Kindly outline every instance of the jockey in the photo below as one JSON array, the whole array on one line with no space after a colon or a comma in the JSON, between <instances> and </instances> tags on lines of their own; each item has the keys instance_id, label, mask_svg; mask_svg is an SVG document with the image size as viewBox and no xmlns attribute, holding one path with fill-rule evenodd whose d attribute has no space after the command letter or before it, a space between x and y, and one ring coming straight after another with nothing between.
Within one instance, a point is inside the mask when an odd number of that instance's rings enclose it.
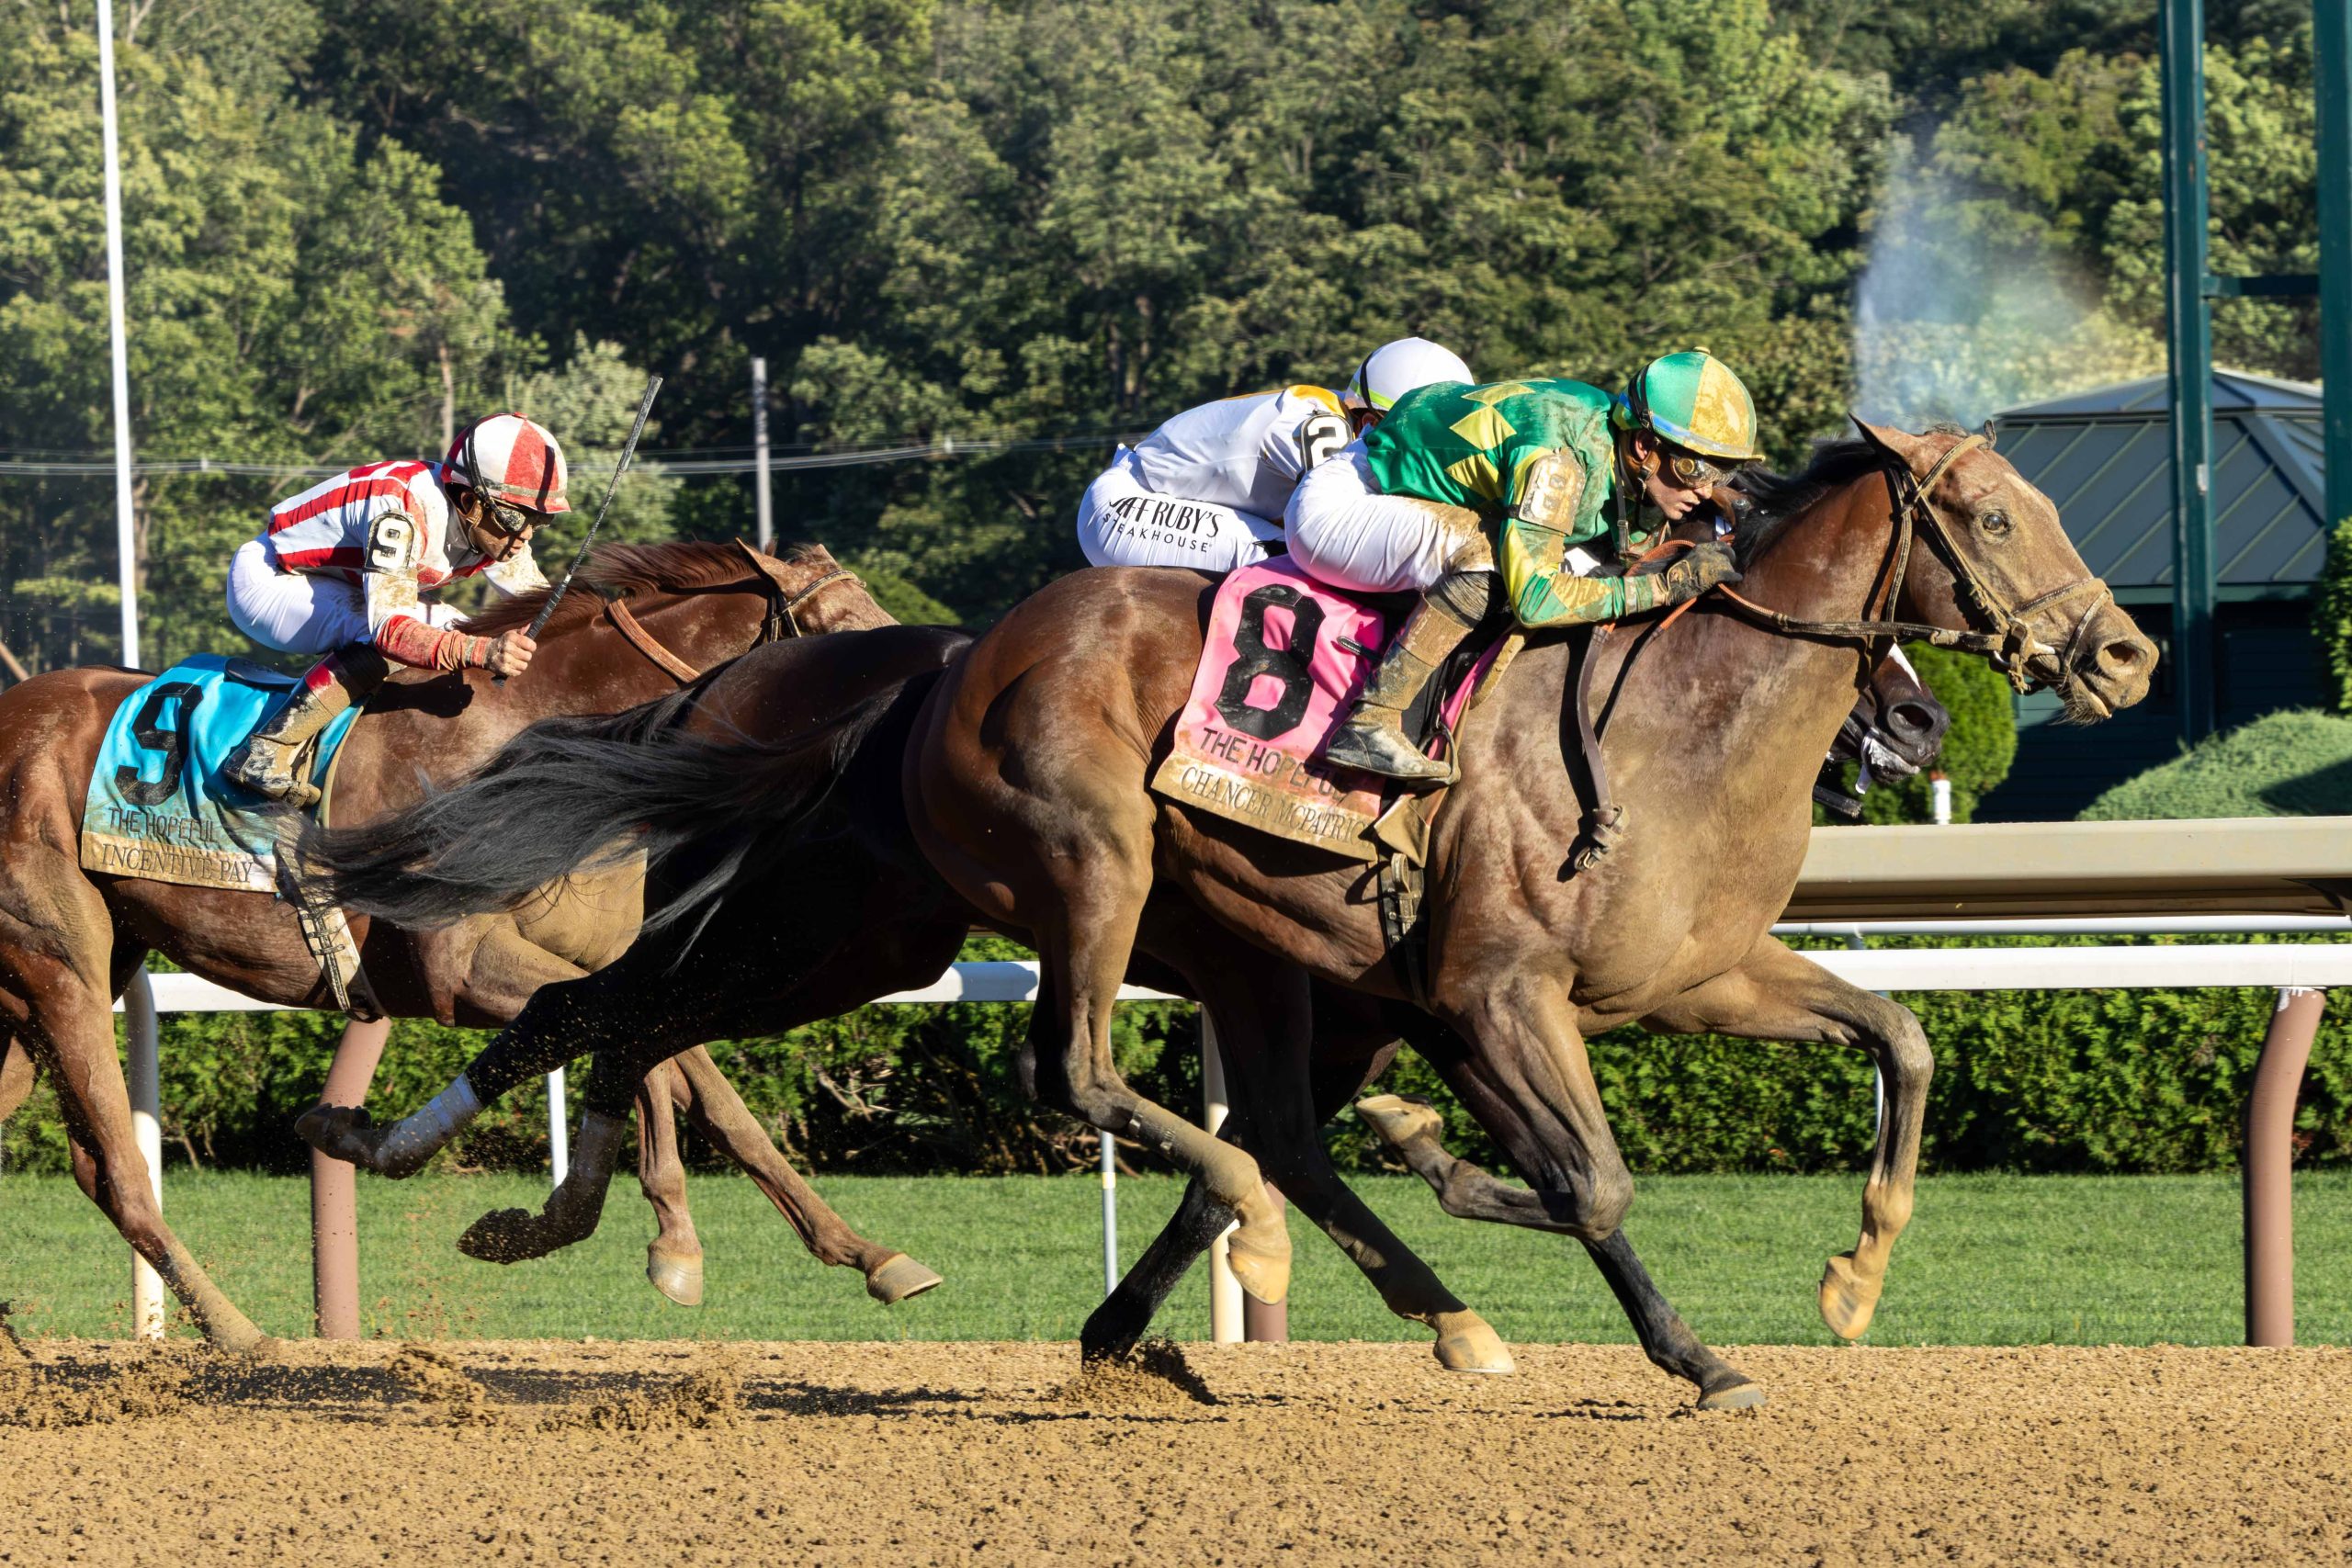
<instances>
[{"instance_id":1,"label":"jockey","mask_svg":"<svg viewBox=\"0 0 2352 1568\"><path fill-rule=\"evenodd\" d=\"M537 645L519 628L484 638L454 629L461 613L421 599L457 579L478 574L508 597L548 586L527 547L533 532L547 517L568 511L564 455L548 429L518 414L503 413L479 420L459 435L443 463L391 460L357 468L275 505L261 536L239 547L228 571L227 600L232 624L256 642L282 652L325 655L282 706L232 756L226 776L247 789L300 807L315 804L319 792L295 773L296 755L332 718L370 697L394 663L441 671L475 666L509 677L525 671Z\"/></svg>"},{"instance_id":2,"label":"jockey","mask_svg":"<svg viewBox=\"0 0 2352 1568\"><path fill-rule=\"evenodd\" d=\"M1712 488L1757 457L1755 412L1748 390L1721 361L1700 350L1668 355L1644 367L1618 397L1579 381L1550 380L1425 389L1400 400L1386 421L1302 480L1284 517L1289 553L1309 575L1340 588L1371 592L1426 591L1376 672L1323 752L1327 761L1391 778L1442 782L1452 772L1413 745L1401 720L1431 676L1488 612L1500 587L1519 625L1529 629L1610 620L1686 601L1740 576L1728 546L1704 543L1654 575L1625 577L1619 551L1648 541L1630 525L1633 508L1648 502L1669 525L1707 502ZM1499 581L1490 529L1500 520Z\"/></svg>"},{"instance_id":3,"label":"jockey","mask_svg":"<svg viewBox=\"0 0 2352 1568\"><path fill-rule=\"evenodd\" d=\"M1091 483L1081 501L1078 521L1079 540L1091 566L1182 566L1220 573L1266 558L1283 540L1282 513L1302 474L1376 423L1403 393L1426 384L1473 381L1468 367L1454 354L1422 338L1407 338L1384 344L1366 358L1339 399L1320 387L1300 386L1216 401L1178 414L1131 447L1120 446L1111 467Z\"/></svg>"}]
</instances>

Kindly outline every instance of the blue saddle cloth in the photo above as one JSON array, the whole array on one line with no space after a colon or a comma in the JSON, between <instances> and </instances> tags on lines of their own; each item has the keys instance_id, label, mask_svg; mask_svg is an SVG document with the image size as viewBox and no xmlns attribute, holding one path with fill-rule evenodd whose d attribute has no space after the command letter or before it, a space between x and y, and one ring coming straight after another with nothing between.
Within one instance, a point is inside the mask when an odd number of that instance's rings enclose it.
<instances>
[{"instance_id":1,"label":"blue saddle cloth","mask_svg":"<svg viewBox=\"0 0 2352 1568\"><path fill-rule=\"evenodd\" d=\"M189 886L269 892L278 888L277 851L288 814L222 776L223 761L294 691L299 680L236 658L200 654L180 663L136 691L117 710L96 757L82 827L81 863L90 871ZM310 776L322 786L336 750L358 715L353 708L333 719L317 741Z\"/></svg>"}]
</instances>

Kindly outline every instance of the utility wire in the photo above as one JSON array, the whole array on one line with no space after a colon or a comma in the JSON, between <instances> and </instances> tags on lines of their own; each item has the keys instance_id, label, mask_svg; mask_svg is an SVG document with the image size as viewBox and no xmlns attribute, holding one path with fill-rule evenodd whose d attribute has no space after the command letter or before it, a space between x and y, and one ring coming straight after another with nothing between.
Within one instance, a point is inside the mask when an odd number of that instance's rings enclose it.
<instances>
[{"instance_id":1,"label":"utility wire","mask_svg":"<svg viewBox=\"0 0 2352 1568\"><path fill-rule=\"evenodd\" d=\"M769 462L770 471L816 470L921 460L941 460L1015 453L1100 448L1138 439L1140 433L1111 433L1008 440L958 441L949 436L934 443L775 457ZM132 463L134 475L209 474L259 477L325 478L359 465L232 460L202 457L191 458L154 458ZM102 477L115 472L110 460L0 460L0 477ZM752 473L758 465L752 457L662 457L648 456L660 474L683 477Z\"/></svg>"}]
</instances>

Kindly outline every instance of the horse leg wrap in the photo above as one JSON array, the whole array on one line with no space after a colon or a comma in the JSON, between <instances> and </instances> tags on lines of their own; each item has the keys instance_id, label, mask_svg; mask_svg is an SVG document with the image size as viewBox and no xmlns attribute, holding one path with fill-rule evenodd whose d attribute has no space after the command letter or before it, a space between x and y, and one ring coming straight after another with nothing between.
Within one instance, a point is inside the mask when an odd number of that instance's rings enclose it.
<instances>
[{"instance_id":1,"label":"horse leg wrap","mask_svg":"<svg viewBox=\"0 0 2352 1568\"><path fill-rule=\"evenodd\" d=\"M425 1107L388 1130L377 1151L375 1168L386 1176L403 1177L422 1168L437 1151L481 1113L482 1106L467 1077L462 1074Z\"/></svg>"}]
</instances>

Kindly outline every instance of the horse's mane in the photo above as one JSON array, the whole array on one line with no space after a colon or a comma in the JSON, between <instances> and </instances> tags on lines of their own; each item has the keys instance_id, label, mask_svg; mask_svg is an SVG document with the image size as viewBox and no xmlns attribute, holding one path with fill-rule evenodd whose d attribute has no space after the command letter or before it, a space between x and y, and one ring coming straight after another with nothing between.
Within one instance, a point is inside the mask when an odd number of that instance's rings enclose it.
<instances>
[{"instance_id":1,"label":"horse's mane","mask_svg":"<svg viewBox=\"0 0 2352 1568\"><path fill-rule=\"evenodd\" d=\"M1806 467L1796 474L1783 474L1756 467L1742 469L1733 479L1734 487L1756 503L1736 525L1732 541L1737 564L1744 570L1772 544L1788 525L1827 494L1864 476L1884 469L1887 460L1883 451L1858 437L1817 444Z\"/></svg>"},{"instance_id":2,"label":"horse's mane","mask_svg":"<svg viewBox=\"0 0 2352 1568\"><path fill-rule=\"evenodd\" d=\"M1884 470L1891 460L1882 450L1859 437L1817 443L1804 470L1789 476L1758 467L1744 468L1734 477L1732 486L1757 503L1736 526L1732 541L1738 566L1744 570L1769 547L1789 524L1828 493L1867 475ZM1940 422L1929 424L1927 434L1965 435L1968 432L1955 424Z\"/></svg>"},{"instance_id":3,"label":"horse's mane","mask_svg":"<svg viewBox=\"0 0 2352 1568\"><path fill-rule=\"evenodd\" d=\"M683 592L733 584L752 577L752 565L739 546L696 541L646 544L607 544L595 547L545 629L549 633L597 614L605 602L649 592ZM527 626L552 590L537 590L488 605L465 622L466 629L477 635L492 635L510 628ZM790 566L831 558L820 545L788 546L774 558Z\"/></svg>"}]
</instances>

